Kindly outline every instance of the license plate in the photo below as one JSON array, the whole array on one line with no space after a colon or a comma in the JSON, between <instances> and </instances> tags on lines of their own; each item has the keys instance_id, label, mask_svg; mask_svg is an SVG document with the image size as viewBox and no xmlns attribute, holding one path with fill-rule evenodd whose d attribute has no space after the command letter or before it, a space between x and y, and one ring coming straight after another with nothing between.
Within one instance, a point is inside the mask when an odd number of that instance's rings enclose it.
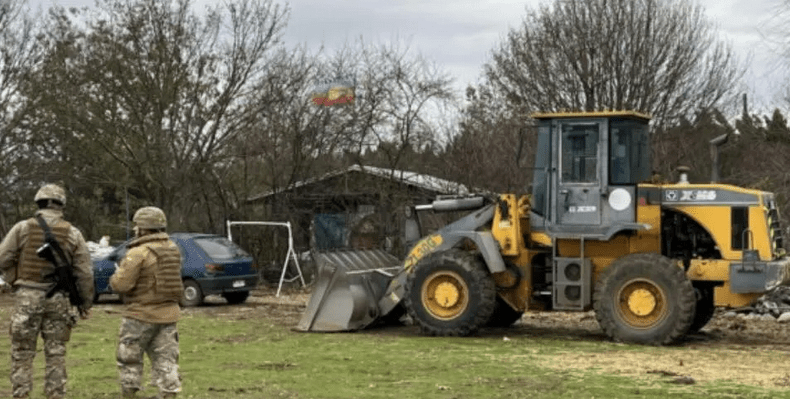
<instances>
[{"instance_id":1,"label":"license plate","mask_svg":"<svg viewBox=\"0 0 790 399\"><path fill-rule=\"evenodd\" d=\"M232 285L234 288L243 287L245 286L245 281L243 280L236 280L238 281L234 281Z\"/></svg>"}]
</instances>

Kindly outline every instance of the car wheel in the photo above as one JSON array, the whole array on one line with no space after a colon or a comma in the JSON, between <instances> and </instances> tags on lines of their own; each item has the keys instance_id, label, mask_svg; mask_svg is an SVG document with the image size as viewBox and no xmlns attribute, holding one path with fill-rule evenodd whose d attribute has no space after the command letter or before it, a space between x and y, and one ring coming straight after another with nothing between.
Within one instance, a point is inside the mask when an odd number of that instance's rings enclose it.
<instances>
[{"instance_id":1,"label":"car wheel","mask_svg":"<svg viewBox=\"0 0 790 399\"><path fill-rule=\"evenodd\" d=\"M245 302L249 295L249 291L239 291L235 292L226 292L221 295L226 299L229 304L239 304Z\"/></svg>"},{"instance_id":2,"label":"car wheel","mask_svg":"<svg viewBox=\"0 0 790 399\"><path fill-rule=\"evenodd\" d=\"M182 300L182 305L186 307L197 306L203 303L203 294L201 289L199 285L196 281L192 280L185 280L183 283L184 288Z\"/></svg>"}]
</instances>

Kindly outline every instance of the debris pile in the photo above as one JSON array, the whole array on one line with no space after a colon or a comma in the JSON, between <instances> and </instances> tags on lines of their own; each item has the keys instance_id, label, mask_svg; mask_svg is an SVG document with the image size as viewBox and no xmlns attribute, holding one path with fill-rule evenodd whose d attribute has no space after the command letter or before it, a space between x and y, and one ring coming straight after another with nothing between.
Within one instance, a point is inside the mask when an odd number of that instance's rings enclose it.
<instances>
[{"instance_id":1,"label":"debris pile","mask_svg":"<svg viewBox=\"0 0 790 399\"><path fill-rule=\"evenodd\" d=\"M115 249L115 247L109 245L109 236L103 236L99 243L91 241L86 242L91 259L96 259L101 258L107 255Z\"/></svg>"},{"instance_id":2,"label":"debris pile","mask_svg":"<svg viewBox=\"0 0 790 399\"><path fill-rule=\"evenodd\" d=\"M751 306L734 309L725 313L724 317L738 317L746 319L751 319L774 320L780 322L790 322L790 287L786 286L780 286L773 289L762 296Z\"/></svg>"}]
</instances>

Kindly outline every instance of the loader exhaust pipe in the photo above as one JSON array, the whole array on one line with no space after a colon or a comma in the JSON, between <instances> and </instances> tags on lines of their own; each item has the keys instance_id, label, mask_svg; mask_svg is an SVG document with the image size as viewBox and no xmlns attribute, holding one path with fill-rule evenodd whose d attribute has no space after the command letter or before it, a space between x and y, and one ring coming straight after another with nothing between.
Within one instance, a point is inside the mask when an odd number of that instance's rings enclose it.
<instances>
[{"instance_id":1,"label":"loader exhaust pipe","mask_svg":"<svg viewBox=\"0 0 790 399\"><path fill-rule=\"evenodd\" d=\"M719 148L723 145L728 141L728 135L729 134L725 133L709 141L710 145L712 160L711 183L716 183L719 179Z\"/></svg>"}]
</instances>

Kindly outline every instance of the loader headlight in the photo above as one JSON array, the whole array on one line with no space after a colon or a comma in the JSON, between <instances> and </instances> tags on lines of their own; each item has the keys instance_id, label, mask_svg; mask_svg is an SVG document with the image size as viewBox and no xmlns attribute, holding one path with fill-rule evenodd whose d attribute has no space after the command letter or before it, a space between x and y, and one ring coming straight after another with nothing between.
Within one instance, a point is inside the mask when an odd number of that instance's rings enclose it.
<instances>
[{"instance_id":1,"label":"loader headlight","mask_svg":"<svg viewBox=\"0 0 790 399\"><path fill-rule=\"evenodd\" d=\"M608 201L611 208L616 211L622 211L627 209L631 205L632 199L630 193L626 190L621 188L617 188L610 193Z\"/></svg>"}]
</instances>

